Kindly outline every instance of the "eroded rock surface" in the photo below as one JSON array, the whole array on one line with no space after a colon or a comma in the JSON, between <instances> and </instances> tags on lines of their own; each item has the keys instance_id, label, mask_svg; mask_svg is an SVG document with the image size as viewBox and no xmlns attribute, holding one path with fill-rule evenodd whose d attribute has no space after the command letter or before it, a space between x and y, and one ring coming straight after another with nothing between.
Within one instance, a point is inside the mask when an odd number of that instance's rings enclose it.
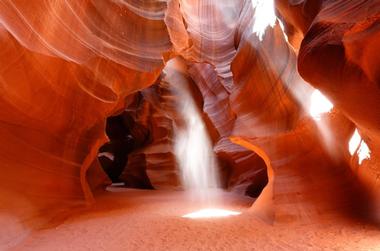
<instances>
[{"instance_id":1,"label":"eroded rock surface","mask_svg":"<svg viewBox=\"0 0 380 251\"><path fill-rule=\"evenodd\" d=\"M0 2L0 99L1 109L0 134L2 138L0 145L0 203L9 216L24 219L37 214L39 219L29 225L40 226L48 216L39 214L41 209L66 207L66 203L91 203L96 197L97 191L110 182L97 161L98 149L108 141L105 132L106 118L124 113L126 120L125 127L133 138L133 148L125 152L128 162L119 177L134 187L145 182L155 188L180 189L181 185L173 149L173 127L181 124L181 118L174 110L178 98L169 85L188 85L209 133L223 179L223 187L234 192L259 197L251 211L270 221L294 222L318 219L325 215L346 215L356 210L379 219L380 201L379 170L380 146L380 53L380 2L375 0L339 1L305 0L301 1L275 0L277 20L259 20L272 15L259 15L260 1L175 0L161 1L27 1L5 0ZM310 118L311 96L316 87L335 105L333 111L316 118ZM350 155L348 145L355 128L371 152L363 161L358 161L358 150ZM165 66L174 58L181 60L183 67L165 72ZM259 35L256 30L259 23L265 24Z\"/></svg>"}]
</instances>

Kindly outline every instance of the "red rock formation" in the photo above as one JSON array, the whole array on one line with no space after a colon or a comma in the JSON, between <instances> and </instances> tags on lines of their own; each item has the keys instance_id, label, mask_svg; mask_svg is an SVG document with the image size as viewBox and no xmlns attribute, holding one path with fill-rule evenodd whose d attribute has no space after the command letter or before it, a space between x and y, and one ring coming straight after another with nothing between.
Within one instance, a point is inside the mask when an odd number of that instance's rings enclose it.
<instances>
[{"instance_id":1,"label":"red rock formation","mask_svg":"<svg viewBox=\"0 0 380 251\"><path fill-rule=\"evenodd\" d=\"M202 94L204 100L203 109L216 129L218 134L213 137L215 142L214 151L222 162L227 164L229 168L228 173L227 185L228 189L244 194L248 186L251 186L251 193L257 197L262 188L267 182L266 168L264 163L259 156L254 153L231 142L228 138L231 134L236 120L236 115L232 110L230 102L230 96L226 88L220 82L217 73L210 64L194 64L189 68L189 72Z\"/></svg>"},{"instance_id":2,"label":"red rock formation","mask_svg":"<svg viewBox=\"0 0 380 251\"><path fill-rule=\"evenodd\" d=\"M376 49L379 42L379 19L380 7L378 1L327 1L316 16L304 38L300 51L298 62L301 75L314 86L324 92L334 103L339 110L359 128L362 137L368 144L372 155L361 168L355 168L355 172L371 192L375 199L379 198L380 189L379 184L378 148L380 135L379 130L380 115L375 107L379 107L380 97L378 73L375 72L380 56ZM380 208L379 202L377 208Z\"/></svg>"},{"instance_id":3,"label":"red rock formation","mask_svg":"<svg viewBox=\"0 0 380 251\"><path fill-rule=\"evenodd\" d=\"M79 200L92 201L92 191L106 179L96 160L98 148L106 141L104 130L105 118L121 107L127 94L151 85L159 75L163 66L161 55L172 47L163 21L165 5L155 4L139 7L140 13L133 13L134 8L113 2L69 1L39 3L32 1L1 1L0 6L0 36L1 52L0 69L2 116L0 128L2 139L0 146L2 163L1 168L1 204L14 209L15 213L23 211L18 203L27 200L36 208L56 202ZM126 36L132 32L135 36ZM148 16L137 15L143 13Z\"/></svg>"},{"instance_id":4,"label":"red rock formation","mask_svg":"<svg viewBox=\"0 0 380 251\"><path fill-rule=\"evenodd\" d=\"M379 198L380 119L379 62L379 31L380 3L375 0L333 0L276 1L277 16L285 26L282 32L279 21L267 28L262 40L251 30L256 21L252 1L183 0L151 1L34 1L2 0L0 4L0 132L2 139L0 146L0 201L7 211L25 218L53 205L60 207L66 202L92 202L97 188L109 182L96 161L98 149L107 139L104 131L106 118L124 111L131 120L126 124L141 144L131 154L122 178L126 180L145 173L155 188L179 188L178 172L173 152L173 126L181 124L181 118L174 110L176 103L181 102L169 86L184 85L189 87L209 132L224 175L226 189L240 193L251 193L257 196L268 180L268 184L252 208L253 212L270 221L293 221L317 219L329 215L343 215L360 202L364 213L370 214L372 209L380 210L380 200L377 207L370 205ZM334 103L334 110L316 121L309 117L310 96L316 87ZM348 142L356 127L369 148L372 156L359 164L348 152ZM132 124L140 124L150 132L150 145L142 144L145 134ZM180 61L181 68L169 67L172 58Z\"/></svg>"}]
</instances>

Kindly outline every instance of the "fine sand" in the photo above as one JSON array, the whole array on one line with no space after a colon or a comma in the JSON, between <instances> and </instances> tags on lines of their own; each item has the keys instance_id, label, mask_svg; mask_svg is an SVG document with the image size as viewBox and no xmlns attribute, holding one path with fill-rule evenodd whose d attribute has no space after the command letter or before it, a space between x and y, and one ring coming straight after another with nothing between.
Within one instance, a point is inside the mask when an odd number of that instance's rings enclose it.
<instances>
[{"instance_id":1,"label":"fine sand","mask_svg":"<svg viewBox=\"0 0 380 251\"><path fill-rule=\"evenodd\" d=\"M248 210L253 201L249 198L220 192L218 208L228 209L241 212L243 214L223 218L191 219L180 217L188 213L202 209L200 205L191 202L183 192L130 190L126 189L117 190L113 189L97 197L97 202L93 207L86 209L71 210L58 224L31 232L23 241L9 250L68 251L95 250L177 250L314 250L380 250L380 230L374 226L357 223L349 223L335 222L320 224L294 224L290 225L282 224L269 225L261 221Z\"/></svg>"}]
</instances>

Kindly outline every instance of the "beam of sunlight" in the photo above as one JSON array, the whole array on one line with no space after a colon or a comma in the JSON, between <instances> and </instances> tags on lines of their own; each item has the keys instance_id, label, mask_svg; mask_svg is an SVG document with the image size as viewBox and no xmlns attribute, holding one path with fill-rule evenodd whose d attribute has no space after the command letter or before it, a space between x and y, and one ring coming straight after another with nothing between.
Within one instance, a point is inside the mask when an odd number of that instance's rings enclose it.
<instances>
[{"instance_id":1,"label":"beam of sunlight","mask_svg":"<svg viewBox=\"0 0 380 251\"><path fill-rule=\"evenodd\" d=\"M283 34L286 41L286 42L290 42L289 41L288 37L285 31L285 27L283 23L280 19L278 19L279 25L281 29Z\"/></svg>"},{"instance_id":2,"label":"beam of sunlight","mask_svg":"<svg viewBox=\"0 0 380 251\"><path fill-rule=\"evenodd\" d=\"M186 65L181 59L176 58L169 61L164 71L167 75L171 90L176 96L179 101L176 105L176 109L182 122L177 122L174 127L175 138L174 145L174 150L181 174L183 187L190 192L194 200L200 200L206 202L210 202L216 199L214 191L219 185L218 164L208 132L200 111L196 103L193 98L188 80L183 73L180 73L179 68L182 72L186 72ZM171 80L175 75L175 81Z\"/></svg>"},{"instance_id":3,"label":"beam of sunlight","mask_svg":"<svg viewBox=\"0 0 380 251\"><path fill-rule=\"evenodd\" d=\"M186 218L196 219L203 218L216 218L232 216L240 215L241 213L242 212L228 210L215 208L207 208L201 210L184 215L181 217Z\"/></svg>"},{"instance_id":4,"label":"beam of sunlight","mask_svg":"<svg viewBox=\"0 0 380 251\"><path fill-rule=\"evenodd\" d=\"M318 90L316 90L312 93L311 97L311 101L310 105L309 110L310 115L316 120L320 120L322 115L322 114L330 112L333 108L334 107L332 103Z\"/></svg>"},{"instance_id":5,"label":"beam of sunlight","mask_svg":"<svg viewBox=\"0 0 380 251\"><path fill-rule=\"evenodd\" d=\"M217 166L216 157L215 157L207 130L191 96L186 89L181 89L182 93L180 92L183 105L180 110L184 118L185 124L184 128L175 127L175 137L174 148L177 160L181 171L183 184L186 190L190 191L192 194L194 199L200 199L204 201L208 201L213 198L212 189L217 188L218 184Z\"/></svg>"},{"instance_id":6,"label":"beam of sunlight","mask_svg":"<svg viewBox=\"0 0 380 251\"><path fill-rule=\"evenodd\" d=\"M365 142L361 137L357 129L356 129L349 142L349 151L352 157L357 151L358 157L358 161L359 165L362 164L363 160L368 159L370 159L370 156L371 152L368 146Z\"/></svg>"},{"instance_id":7,"label":"beam of sunlight","mask_svg":"<svg viewBox=\"0 0 380 251\"><path fill-rule=\"evenodd\" d=\"M277 17L276 19L274 4L274 0L251 0L253 9L255 10L254 15L254 21L252 30L253 34L254 32L259 38L261 42L268 26L272 27L273 28L276 22Z\"/></svg>"}]
</instances>

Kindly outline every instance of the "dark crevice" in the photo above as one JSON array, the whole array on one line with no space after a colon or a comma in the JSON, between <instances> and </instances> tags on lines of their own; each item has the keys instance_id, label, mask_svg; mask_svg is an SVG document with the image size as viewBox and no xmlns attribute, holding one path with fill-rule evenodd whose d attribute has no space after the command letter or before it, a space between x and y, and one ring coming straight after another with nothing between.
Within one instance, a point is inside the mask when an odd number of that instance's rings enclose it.
<instances>
[{"instance_id":1,"label":"dark crevice","mask_svg":"<svg viewBox=\"0 0 380 251\"><path fill-rule=\"evenodd\" d=\"M133 188L148 189L154 189L146 173L143 158L139 165L133 165L133 171L128 166L128 155L148 144L150 140L150 134L148 128L134 121L132 114L129 112L125 111L119 115L107 118L106 125L106 133L110 141L100 147L98 158L103 169L113 183L118 183L122 186Z\"/></svg>"}]
</instances>

